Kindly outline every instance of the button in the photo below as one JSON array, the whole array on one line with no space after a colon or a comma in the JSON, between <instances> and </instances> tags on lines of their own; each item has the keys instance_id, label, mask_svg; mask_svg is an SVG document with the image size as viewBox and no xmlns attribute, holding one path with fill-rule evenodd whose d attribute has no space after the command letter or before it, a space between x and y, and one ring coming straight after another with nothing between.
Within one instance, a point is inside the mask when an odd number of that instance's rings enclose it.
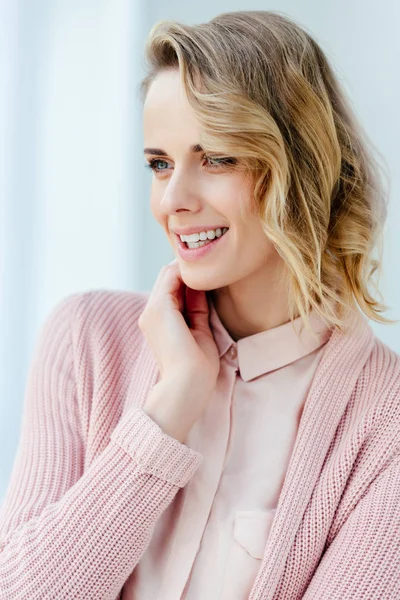
<instances>
[{"instance_id":1,"label":"button","mask_svg":"<svg viewBox=\"0 0 400 600\"><path fill-rule=\"evenodd\" d=\"M237 356L237 348L235 346L231 346L228 352L228 354L231 359L235 359Z\"/></svg>"}]
</instances>

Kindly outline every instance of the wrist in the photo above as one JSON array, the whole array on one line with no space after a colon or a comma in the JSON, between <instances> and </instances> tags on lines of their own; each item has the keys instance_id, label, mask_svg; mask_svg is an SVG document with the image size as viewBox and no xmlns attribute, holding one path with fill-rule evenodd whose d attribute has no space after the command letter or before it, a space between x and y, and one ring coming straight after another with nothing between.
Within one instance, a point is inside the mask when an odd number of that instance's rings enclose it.
<instances>
[{"instance_id":1,"label":"wrist","mask_svg":"<svg viewBox=\"0 0 400 600\"><path fill-rule=\"evenodd\" d=\"M178 440L179 442L184 443L190 430L193 425L194 421L190 411L190 407L188 403L189 389L186 385L180 385L177 381L165 380L161 380L152 387L143 407L143 409L159 426L163 432Z\"/></svg>"}]
</instances>

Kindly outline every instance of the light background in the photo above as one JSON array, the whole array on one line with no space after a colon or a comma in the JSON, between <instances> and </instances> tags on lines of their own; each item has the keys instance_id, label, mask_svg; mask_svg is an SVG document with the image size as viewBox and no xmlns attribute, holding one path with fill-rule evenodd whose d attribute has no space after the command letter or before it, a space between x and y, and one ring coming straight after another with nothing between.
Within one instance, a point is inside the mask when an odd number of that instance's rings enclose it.
<instances>
[{"instance_id":1,"label":"light background","mask_svg":"<svg viewBox=\"0 0 400 600\"><path fill-rule=\"evenodd\" d=\"M400 319L400 289L398 260L400 256L400 177L398 141L400 137L400 69L399 4L394 0L384 0L380 5L370 0L339 0L329 3L312 0L270 2L264 1L203 0L200 4L178 0L166 2L119 0L0 0L0 353L0 502L5 492L19 438L25 382L38 331L53 305L71 292L100 288L149 291L161 266L174 257L160 226L154 221L149 206L150 173L144 168L141 106L137 89L144 72L143 52L146 36L154 22L168 17L191 24L207 21L218 13L236 10L275 10L292 17L310 31L331 60L365 130L388 164L391 178L391 189L381 290L390 309L386 316ZM400 324L386 326L370 323L381 339L400 354Z\"/></svg>"}]
</instances>

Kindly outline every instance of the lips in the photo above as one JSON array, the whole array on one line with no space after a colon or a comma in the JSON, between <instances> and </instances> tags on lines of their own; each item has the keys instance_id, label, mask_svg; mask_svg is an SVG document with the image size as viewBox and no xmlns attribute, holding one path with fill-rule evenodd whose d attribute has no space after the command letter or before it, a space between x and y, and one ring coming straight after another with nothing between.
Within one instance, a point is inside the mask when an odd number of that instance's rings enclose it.
<instances>
[{"instance_id":1,"label":"lips","mask_svg":"<svg viewBox=\"0 0 400 600\"><path fill-rule=\"evenodd\" d=\"M225 238L229 230L228 228L225 233L219 237L215 237L210 243L194 248L189 248L180 238L180 236L177 236L178 240L178 252L180 256L184 261L189 262L196 261L202 258L213 254L215 248L221 248L226 242L221 238Z\"/></svg>"},{"instance_id":2,"label":"lips","mask_svg":"<svg viewBox=\"0 0 400 600\"><path fill-rule=\"evenodd\" d=\"M198 226L194 226L183 228L170 228L170 230L174 233L178 235L190 235L194 233L199 233L199 232L212 230L221 229L221 231L226 228L228 229L230 228L225 225L210 226L204 225L196 225Z\"/></svg>"},{"instance_id":3,"label":"lips","mask_svg":"<svg viewBox=\"0 0 400 600\"><path fill-rule=\"evenodd\" d=\"M218 239L222 237L229 231L229 228L225 226L226 227L220 228L216 228L221 230L221 235L217 236L215 234L215 237L211 239L210 238L206 238L206 240L200 240L200 239L195 242L191 242L193 243L202 242L206 242L206 241L210 242ZM183 241L182 241L180 235L191 235L189 234L176 234L179 239L179 241L184 243L182 244L186 244L189 242ZM192 233L198 233L196 231Z\"/></svg>"},{"instance_id":4,"label":"lips","mask_svg":"<svg viewBox=\"0 0 400 600\"><path fill-rule=\"evenodd\" d=\"M216 236L212 239L202 240L198 240L200 243L200 241L209 242L201 245L203 246L198 246L200 247L208 245L209 245L214 242L223 237L228 231L228 229L226 229L225 233L221 233L221 235L220 236ZM180 240L180 236L178 236L181 243L187 248L189 248L188 243L188 242Z\"/></svg>"}]
</instances>

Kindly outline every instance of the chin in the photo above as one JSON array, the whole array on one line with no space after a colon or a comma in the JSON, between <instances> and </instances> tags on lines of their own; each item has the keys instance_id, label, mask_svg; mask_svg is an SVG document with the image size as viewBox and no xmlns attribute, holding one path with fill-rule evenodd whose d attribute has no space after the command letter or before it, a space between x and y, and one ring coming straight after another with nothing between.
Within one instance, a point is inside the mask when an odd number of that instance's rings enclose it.
<instances>
[{"instance_id":1,"label":"chin","mask_svg":"<svg viewBox=\"0 0 400 600\"><path fill-rule=\"evenodd\" d=\"M190 277L190 276L187 277L182 275L182 279L187 286L194 290L201 291L208 291L220 286L217 285L209 278Z\"/></svg>"},{"instance_id":2,"label":"chin","mask_svg":"<svg viewBox=\"0 0 400 600\"><path fill-rule=\"evenodd\" d=\"M191 270L191 265L183 266L181 270L181 276L184 283L193 290L202 291L208 291L227 286L230 282L227 278L217 274L218 273L212 273L209 268Z\"/></svg>"}]
</instances>

